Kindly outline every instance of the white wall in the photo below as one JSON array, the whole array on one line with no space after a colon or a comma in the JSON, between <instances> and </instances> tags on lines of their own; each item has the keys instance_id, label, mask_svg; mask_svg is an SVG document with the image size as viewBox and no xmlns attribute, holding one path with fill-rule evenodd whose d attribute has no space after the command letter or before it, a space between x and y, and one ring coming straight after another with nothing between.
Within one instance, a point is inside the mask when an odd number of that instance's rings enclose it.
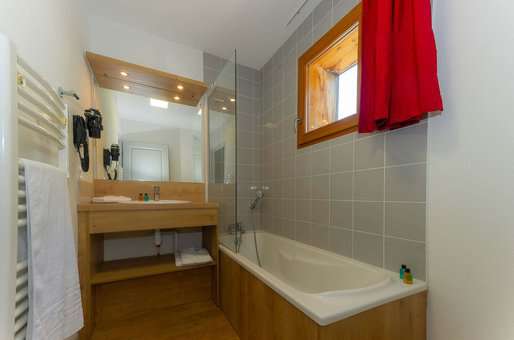
<instances>
[{"instance_id":1,"label":"white wall","mask_svg":"<svg viewBox=\"0 0 514 340\"><path fill-rule=\"evenodd\" d=\"M163 39L139 30L135 30L130 27L112 22L99 17L92 17L88 19L88 42L87 46L89 51L119 59L172 73L197 80L203 81L203 52L199 50Z\"/></svg>"},{"instance_id":2,"label":"white wall","mask_svg":"<svg viewBox=\"0 0 514 340\"><path fill-rule=\"evenodd\" d=\"M85 26L78 0L1 0L0 5L0 33L5 34L15 44L18 54L24 59L55 88L62 86L67 89L74 89L81 97L80 102L68 101L72 106L74 113L79 113L90 104L90 80L88 70L83 57L85 42L84 36ZM20 140L25 143L20 144L20 156L39 160L51 163L57 163L56 153L46 153L45 142L40 142L36 148L31 142L37 139L42 140L41 136L33 137L20 128ZM71 172L70 185L72 201L71 205L73 212L78 194L78 179L80 175L79 164L72 148L70 150Z\"/></svg>"},{"instance_id":3,"label":"white wall","mask_svg":"<svg viewBox=\"0 0 514 340\"><path fill-rule=\"evenodd\" d=\"M489 1L475 0L434 0L434 24L439 53L439 72L445 107L443 114L429 120L429 203L427 228L430 322L429 331L431 340L514 340L514 116L513 112L514 84L514 20L514 2L506 0Z\"/></svg>"}]
</instances>

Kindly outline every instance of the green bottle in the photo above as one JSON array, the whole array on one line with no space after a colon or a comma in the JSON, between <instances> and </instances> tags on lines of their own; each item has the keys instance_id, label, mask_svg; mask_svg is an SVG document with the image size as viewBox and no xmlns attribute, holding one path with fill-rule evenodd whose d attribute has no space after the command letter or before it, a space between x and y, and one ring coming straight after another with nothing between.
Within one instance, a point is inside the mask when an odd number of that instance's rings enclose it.
<instances>
[{"instance_id":1,"label":"green bottle","mask_svg":"<svg viewBox=\"0 0 514 340\"><path fill-rule=\"evenodd\" d=\"M404 264L401 265L400 274L400 279L403 280L404 278L405 271L407 268L408 267Z\"/></svg>"}]
</instances>

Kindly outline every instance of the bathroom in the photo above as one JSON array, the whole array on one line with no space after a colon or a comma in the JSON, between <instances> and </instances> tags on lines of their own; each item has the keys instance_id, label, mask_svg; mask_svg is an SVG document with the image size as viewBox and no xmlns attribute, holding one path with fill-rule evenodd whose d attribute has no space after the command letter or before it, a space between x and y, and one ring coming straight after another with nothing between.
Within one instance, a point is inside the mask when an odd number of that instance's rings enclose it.
<instances>
[{"instance_id":1,"label":"bathroom","mask_svg":"<svg viewBox=\"0 0 514 340\"><path fill-rule=\"evenodd\" d=\"M514 236L512 175L514 171L511 102L514 83L511 76L514 5L506 1L419 0L419 8L401 1L341 0L227 1L147 2L112 0L0 0L0 189L4 194L0 206L0 339L356 339L505 340L514 338L514 294L511 289ZM419 90L422 115L393 126L370 123L366 97L386 90L387 76L397 91L384 106L405 109ZM426 39L417 45L399 32L390 39L387 29L367 26L372 20L413 18L414 9L423 15L405 24ZM63 279L73 283L73 303L63 312L49 315L44 297L60 298ZM77 153L75 121L94 121L93 108L102 114L100 139L85 127ZM419 87L408 86L411 56L424 66L415 77L426 76ZM369 74L370 67L386 67L396 62L388 74ZM51 223L42 223L36 208L50 221L65 220L60 231ZM330 59L338 47L348 53L333 66ZM373 35L401 43L389 50ZM49 265L60 270L59 275L43 275ZM39 226L48 238L33 234Z\"/></svg>"}]
</instances>

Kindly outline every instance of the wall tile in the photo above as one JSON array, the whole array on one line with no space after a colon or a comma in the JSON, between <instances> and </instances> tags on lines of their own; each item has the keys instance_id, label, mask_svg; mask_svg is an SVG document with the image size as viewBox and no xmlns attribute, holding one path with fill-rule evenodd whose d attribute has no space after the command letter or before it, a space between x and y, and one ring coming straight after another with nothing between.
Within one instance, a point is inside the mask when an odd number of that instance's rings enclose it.
<instances>
[{"instance_id":1,"label":"wall tile","mask_svg":"<svg viewBox=\"0 0 514 340\"><path fill-rule=\"evenodd\" d=\"M296 197L300 199L309 199L311 198L312 190L312 178L310 177L302 177L296 179L296 185L295 187Z\"/></svg>"},{"instance_id":2,"label":"wall tile","mask_svg":"<svg viewBox=\"0 0 514 340\"><path fill-rule=\"evenodd\" d=\"M222 70L226 62L226 60L217 56L213 55L209 53L204 53L203 56L204 61L203 63L205 66L215 70L220 71Z\"/></svg>"},{"instance_id":3,"label":"wall tile","mask_svg":"<svg viewBox=\"0 0 514 340\"><path fill-rule=\"evenodd\" d=\"M329 242L328 240L329 234L328 236L329 230L327 225L317 224L313 224L311 228L310 243L313 246L323 249L328 249Z\"/></svg>"},{"instance_id":4,"label":"wall tile","mask_svg":"<svg viewBox=\"0 0 514 340\"><path fill-rule=\"evenodd\" d=\"M295 218L295 200L291 199L286 199L282 202L284 203L283 206L284 212L283 214L284 218L291 220L294 220Z\"/></svg>"},{"instance_id":5,"label":"wall tile","mask_svg":"<svg viewBox=\"0 0 514 340\"><path fill-rule=\"evenodd\" d=\"M359 0L334 0L333 19L333 24L337 23L340 19L347 15L349 11L355 7L359 2Z\"/></svg>"},{"instance_id":6,"label":"wall tile","mask_svg":"<svg viewBox=\"0 0 514 340\"><path fill-rule=\"evenodd\" d=\"M426 161L427 147L427 124L424 123L390 132L386 136L386 165L397 165L409 163L424 162Z\"/></svg>"},{"instance_id":7,"label":"wall tile","mask_svg":"<svg viewBox=\"0 0 514 340\"><path fill-rule=\"evenodd\" d=\"M295 224L294 220L283 220L282 223L282 228L281 232L283 236L292 239L294 239L295 235Z\"/></svg>"},{"instance_id":8,"label":"wall tile","mask_svg":"<svg viewBox=\"0 0 514 340\"><path fill-rule=\"evenodd\" d=\"M311 227L311 223L305 222L296 221L295 226L295 236L297 241L307 244L310 242Z\"/></svg>"},{"instance_id":9,"label":"wall tile","mask_svg":"<svg viewBox=\"0 0 514 340\"><path fill-rule=\"evenodd\" d=\"M298 177L305 176L310 176L312 172L311 170L312 168L311 156L310 152L303 152L305 153L297 154L296 159L296 171L295 175Z\"/></svg>"},{"instance_id":10,"label":"wall tile","mask_svg":"<svg viewBox=\"0 0 514 340\"><path fill-rule=\"evenodd\" d=\"M299 40L297 50L299 56L303 55L312 45L313 40L313 36L312 32L311 32L307 34L303 39Z\"/></svg>"},{"instance_id":11,"label":"wall tile","mask_svg":"<svg viewBox=\"0 0 514 340\"><path fill-rule=\"evenodd\" d=\"M345 228L350 229L353 227L353 202L339 201L331 201L331 218L330 223L331 225Z\"/></svg>"},{"instance_id":12,"label":"wall tile","mask_svg":"<svg viewBox=\"0 0 514 340\"><path fill-rule=\"evenodd\" d=\"M346 144L347 143L353 142L356 138L357 133L350 133L352 134L348 134L341 136L337 137L331 140L332 145Z\"/></svg>"},{"instance_id":13,"label":"wall tile","mask_svg":"<svg viewBox=\"0 0 514 340\"><path fill-rule=\"evenodd\" d=\"M282 177L286 178L290 177L294 177L295 168L294 167L295 163L294 163L293 159L289 158L283 158L281 162L282 162Z\"/></svg>"},{"instance_id":14,"label":"wall tile","mask_svg":"<svg viewBox=\"0 0 514 340\"><path fill-rule=\"evenodd\" d=\"M378 235L365 234L355 231L354 234L354 257L358 260L381 267L383 260L383 244L382 237Z\"/></svg>"},{"instance_id":15,"label":"wall tile","mask_svg":"<svg viewBox=\"0 0 514 340\"><path fill-rule=\"evenodd\" d=\"M289 198L294 199L296 196L296 189L295 184L296 186L295 179L291 178L290 179L286 179L282 181L283 185L283 193L285 198Z\"/></svg>"},{"instance_id":16,"label":"wall tile","mask_svg":"<svg viewBox=\"0 0 514 340\"><path fill-rule=\"evenodd\" d=\"M330 151L331 167L331 171L334 172L353 171L354 160L353 153L354 151L354 147L353 143L348 143L346 144L341 144L333 146Z\"/></svg>"},{"instance_id":17,"label":"wall tile","mask_svg":"<svg viewBox=\"0 0 514 340\"><path fill-rule=\"evenodd\" d=\"M299 221L310 222L312 218L311 209L312 209L311 204L311 200L297 199L295 202L295 210L296 220Z\"/></svg>"},{"instance_id":18,"label":"wall tile","mask_svg":"<svg viewBox=\"0 0 514 340\"><path fill-rule=\"evenodd\" d=\"M425 229L425 204L397 202L425 202L426 183L425 164L411 164L426 162L426 123L384 133L363 134L353 133L298 150L296 146L296 134L292 128L292 123L297 113L297 58L356 5L358 0L323 0L309 16L277 51L260 72L253 74L248 70L240 70L240 77L250 82L240 84L241 91L251 97L248 102L253 112L260 113L259 118L252 121L242 119L239 127L252 133L251 139L257 154L240 157L240 161L252 162L253 177L274 188L264 201L261 208L261 225L284 236L366 262L380 266L384 265L395 271L405 257L413 260L415 272L425 270L419 263L424 262L424 244L416 241L424 241ZM249 185L257 181L252 180L245 183ZM405 241L400 239L411 239L415 241ZM387 244L384 252L384 240Z\"/></svg>"},{"instance_id":19,"label":"wall tile","mask_svg":"<svg viewBox=\"0 0 514 340\"><path fill-rule=\"evenodd\" d=\"M387 235L418 241L425 241L426 209L426 204L408 203L388 203L386 205L385 217L386 216L385 230Z\"/></svg>"},{"instance_id":20,"label":"wall tile","mask_svg":"<svg viewBox=\"0 0 514 340\"><path fill-rule=\"evenodd\" d=\"M314 151L312 154L312 175L314 175L325 174L329 172L330 168L330 150L327 148L318 151Z\"/></svg>"},{"instance_id":21,"label":"wall tile","mask_svg":"<svg viewBox=\"0 0 514 340\"><path fill-rule=\"evenodd\" d=\"M310 14L297 29L296 32L297 37L298 41L305 39L308 35L312 33L313 25L313 16L314 15Z\"/></svg>"},{"instance_id":22,"label":"wall tile","mask_svg":"<svg viewBox=\"0 0 514 340\"><path fill-rule=\"evenodd\" d=\"M382 234L383 230L383 202L354 202L354 226L355 230L365 231L366 232L378 234Z\"/></svg>"},{"instance_id":23,"label":"wall tile","mask_svg":"<svg viewBox=\"0 0 514 340\"><path fill-rule=\"evenodd\" d=\"M329 199L330 197L330 176L328 175L321 175L317 176L312 176L312 181L311 198L316 199Z\"/></svg>"},{"instance_id":24,"label":"wall tile","mask_svg":"<svg viewBox=\"0 0 514 340\"><path fill-rule=\"evenodd\" d=\"M379 201L383 201L384 185L384 169L378 169L376 170L370 170L360 171L355 173L355 200Z\"/></svg>"},{"instance_id":25,"label":"wall tile","mask_svg":"<svg viewBox=\"0 0 514 340\"><path fill-rule=\"evenodd\" d=\"M369 138L362 139L357 141L355 153L356 153L356 169L363 169L383 167L384 165L384 134L380 134Z\"/></svg>"},{"instance_id":26,"label":"wall tile","mask_svg":"<svg viewBox=\"0 0 514 340\"><path fill-rule=\"evenodd\" d=\"M386 201L409 201L424 202L426 199L426 165L420 165L404 166L389 168L386 169Z\"/></svg>"},{"instance_id":27,"label":"wall tile","mask_svg":"<svg viewBox=\"0 0 514 340\"><path fill-rule=\"evenodd\" d=\"M312 216L312 222L314 223L328 225L330 221L330 201L326 200L312 200L311 206Z\"/></svg>"},{"instance_id":28,"label":"wall tile","mask_svg":"<svg viewBox=\"0 0 514 340\"><path fill-rule=\"evenodd\" d=\"M414 242L391 238L387 237L385 243L385 251L386 255L385 264L386 268L392 271L398 271L402 263L405 264L412 269L414 277L422 280L426 279L425 248L425 244L423 243Z\"/></svg>"},{"instance_id":29,"label":"wall tile","mask_svg":"<svg viewBox=\"0 0 514 340\"><path fill-rule=\"evenodd\" d=\"M328 230L329 240L328 249L333 252L337 253L344 256L351 257L352 255L352 232L344 229L335 228L330 226Z\"/></svg>"},{"instance_id":30,"label":"wall tile","mask_svg":"<svg viewBox=\"0 0 514 340\"><path fill-rule=\"evenodd\" d=\"M208 84L213 84L217 78L219 74L219 71L206 67L204 67L204 73L203 71L204 77L204 82Z\"/></svg>"},{"instance_id":31,"label":"wall tile","mask_svg":"<svg viewBox=\"0 0 514 340\"><path fill-rule=\"evenodd\" d=\"M316 24L313 29L313 42L314 42L318 41L321 37L325 35L325 33L329 31L331 27L331 22L332 16L331 18L331 13L328 13L326 16L320 19L319 23Z\"/></svg>"},{"instance_id":32,"label":"wall tile","mask_svg":"<svg viewBox=\"0 0 514 340\"><path fill-rule=\"evenodd\" d=\"M352 200L353 184L353 173L340 173L332 175L331 180L331 199L336 200Z\"/></svg>"},{"instance_id":33,"label":"wall tile","mask_svg":"<svg viewBox=\"0 0 514 340\"><path fill-rule=\"evenodd\" d=\"M322 0L314 10L313 13L313 26L317 26L327 15L330 15L332 8L332 0Z\"/></svg>"}]
</instances>

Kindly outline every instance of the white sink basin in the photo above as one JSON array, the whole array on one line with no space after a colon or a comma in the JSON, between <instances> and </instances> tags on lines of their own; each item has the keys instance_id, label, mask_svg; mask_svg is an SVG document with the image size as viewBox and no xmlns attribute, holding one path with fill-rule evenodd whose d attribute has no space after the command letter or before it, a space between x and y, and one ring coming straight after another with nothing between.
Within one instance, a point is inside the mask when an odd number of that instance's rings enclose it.
<instances>
[{"instance_id":1,"label":"white sink basin","mask_svg":"<svg viewBox=\"0 0 514 340\"><path fill-rule=\"evenodd\" d=\"M132 204L183 204L192 203L191 201L177 200L163 200L155 201L151 200L149 201L131 201L125 202L123 203Z\"/></svg>"}]
</instances>

